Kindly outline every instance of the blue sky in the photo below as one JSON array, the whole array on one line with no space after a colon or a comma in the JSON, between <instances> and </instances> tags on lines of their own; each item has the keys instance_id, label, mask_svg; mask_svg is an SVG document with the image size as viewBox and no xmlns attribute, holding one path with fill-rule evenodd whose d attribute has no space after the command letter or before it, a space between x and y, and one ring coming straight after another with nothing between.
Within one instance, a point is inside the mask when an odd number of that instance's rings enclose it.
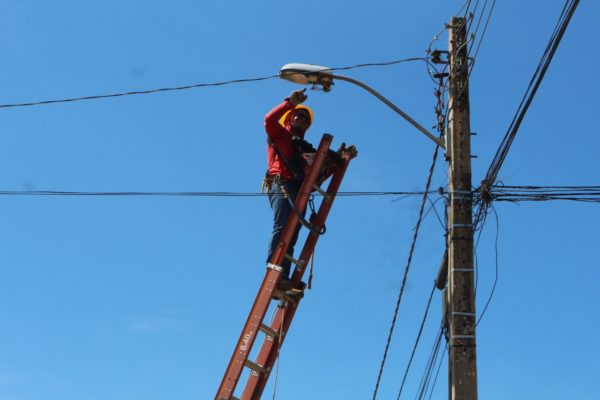
<instances>
[{"instance_id":1,"label":"blue sky","mask_svg":"<svg viewBox=\"0 0 600 400\"><path fill-rule=\"evenodd\" d=\"M271 227L271 212L265 197L70 197L0 196L0 322L0 400L207 399L213 398L264 273L264 260ZM306 1L301 3L222 1L57 1L7 0L0 4L1 104L84 96L275 75L284 63L299 62L338 67L424 56L431 39L462 6L463 1L377 2ZM129 191L211 191L258 192L266 165L263 116L298 86L277 78L260 82L120 98L1 110L0 190ZM478 329L479 394L481 399L596 399L600 351L597 285L600 209L592 203L548 202L494 205L499 218L497 291ZM334 398L371 399L421 200L417 197L339 197L316 251L314 287L305 297L282 351L277 378L276 399ZM579 6L498 177L506 185L598 185L598 97L596 29L600 5L584 1ZM471 114L474 185L483 178L536 67L565 2L498 1L471 76ZM367 92L340 81L330 93L307 91L316 119L308 135L316 143L324 131L360 149L342 185L342 191L422 191L433 152L432 143ZM378 398L395 399L444 248L443 229L432 212L422 226ZM422 62L356 69L343 73L371 85L426 127L435 125L433 85ZM414 397L439 325L442 301L437 291L402 398ZM494 281L496 228L494 217L488 219L479 247L478 311L482 310ZM447 373L445 360L432 399L447 398ZM439 159L432 187L446 186L446 163ZM447 35L443 32L433 48L447 49ZM274 396L273 375L264 398Z\"/></svg>"}]
</instances>

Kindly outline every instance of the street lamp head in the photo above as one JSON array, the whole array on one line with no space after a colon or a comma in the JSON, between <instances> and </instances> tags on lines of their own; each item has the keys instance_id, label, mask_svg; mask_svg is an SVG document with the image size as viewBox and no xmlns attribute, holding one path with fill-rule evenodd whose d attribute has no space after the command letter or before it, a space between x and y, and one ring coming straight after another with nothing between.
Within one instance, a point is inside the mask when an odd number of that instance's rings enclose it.
<instances>
[{"instance_id":1,"label":"street lamp head","mask_svg":"<svg viewBox=\"0 0 600 400\"><path fill-rule=\"evenodd\" d=\"M280 70L279 73L280 78L303 85L313 84L314 85L322 85L325 92L330 91L333 80L333 76L331 72L331 68L309 64L292 63L284 65Z\"/></svg>"}]
</instances>

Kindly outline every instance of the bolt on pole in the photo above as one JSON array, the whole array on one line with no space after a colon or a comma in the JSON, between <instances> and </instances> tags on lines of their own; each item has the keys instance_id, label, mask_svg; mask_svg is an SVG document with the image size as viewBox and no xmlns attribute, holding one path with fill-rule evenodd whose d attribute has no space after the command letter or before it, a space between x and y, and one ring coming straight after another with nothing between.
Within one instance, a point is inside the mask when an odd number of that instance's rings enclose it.
<instances>
[{"instance_id":1,"label":"bolt on pole","mask_svg":"<svg viewBox=\"0 0 600 400\"><path fill-rule=\"evenodd\" d=\"M449 57L450 71L448 135L450 141L446 154L449 159L449 190L450 196L448 236L448 292L447 315L449 335L449 400L477 400L476 338L475 331L476 323L474 282L474 274L471 170L469 89L468 78L468 46L466 30L466 19L453 16L449 25Z\"/></svg>"}]
</instances>

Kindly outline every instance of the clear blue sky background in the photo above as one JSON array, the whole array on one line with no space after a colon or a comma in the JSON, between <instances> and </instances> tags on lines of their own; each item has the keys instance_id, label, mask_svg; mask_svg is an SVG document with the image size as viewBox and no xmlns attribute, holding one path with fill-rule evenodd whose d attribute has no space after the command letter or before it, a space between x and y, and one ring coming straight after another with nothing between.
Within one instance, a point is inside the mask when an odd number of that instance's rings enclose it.
<instances>
[{"instance_id":1,"label":"clear blue sky background","mask_svg":"<svg viewBox=\"0 0 600 400\"><path fill-rule=\"evenodd\" d=\"M120 400L209 399L213 398L264 273L264 260L271 227L271 212L266 198L102 197L0 197L0 400ZM5 0L0 6L0 104L128 91L274 75L284 63L303 62L335 67L424 56L431 39L460 8L464 1L308 1L302 2L190 1L57 1ZM213 191L258 192L266 164L263 115L297 87L287 81L273 79L261 82L76 103L0 110L0 190L130 191ZM499 280L495 296L478 329L479 394L482 399L596 399L599 366L598 257L600 209L591 203L550 202L495 205L500 224L498 242ZM314 287L305 298L282 350L276 395L278 399L371 399L421 200L417 197L344 197L337 200L316 253ZM509 185L598 185L598 48L596 36L600 5L586 0L579 7L498 177ZM472 140L474 185L482 179L544 50L565 1L498 1L471 77ZM343 141L356 144L361 155L351 164L342 191L422 191L433 151L432 143L372 96L354 86L339 81L331 93L307 92L316 117L309 135L316 143L323 132L335 134L335 146ZM431 212L422 228L379 394L380 399L395 399L444 248L443 228ZM345 73L376 88L425 126L435 125L433 86L422 62L385 67L356 69ZM496 227L493 216L488 221L479 246L478 308L481 312L494 280ZM441 299L438 291L402 398L414 397L441 318ZM445 360L432 399L447 398L447 372ZM432 187L446 186L446 164L439 160ZM434 48L447 48L447 34L442 32ZM274 375L264 395L272 398Z\"/></svg>"}]
</instances>

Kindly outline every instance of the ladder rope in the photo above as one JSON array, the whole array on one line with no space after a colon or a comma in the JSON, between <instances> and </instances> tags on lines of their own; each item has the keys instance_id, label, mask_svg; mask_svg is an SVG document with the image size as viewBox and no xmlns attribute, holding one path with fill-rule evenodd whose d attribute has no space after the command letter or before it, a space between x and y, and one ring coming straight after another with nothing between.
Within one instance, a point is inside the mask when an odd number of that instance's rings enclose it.
<instances>
[{"instance_id":1,"label":"ladder rope","mask_svg":"<svg viewBox=\"0 0 600 400\"><path fill-rule=\"evenodd\" d=\"M283 185L277 179L276 181L285 197L288 201L291 207L294 212L298 217L299 223L308 229L314 234L321 235L325 233L325 229L319 230L310 224L310 222L305 219L303 213L301 213L296 206L293 200Z\"/></svg>"},{"instance_id":2,"label":"ladder rope","mask_svg":"<svg viewBox=\"0 0 600 400\"><path fill-rule=\"evenodd\" d=\"M309 276L307 284L307 287L310 291L312 288L313 273L314 263L314 252L315 254L314 250L313 253L311 257L311 261L309 273Z\"/></svg>"},{"instance_id":3,"label":"ladder rope","mask_svg":"<svg viewBox=\"0 0 600 400\"><path fill-rule=\"evenodd\" d=\"M308 204L310 208L311 212L311 214L309 218L309 222L313 223L317 216L317 213L315 209L314 202L314 196L312 193L309 197ZM323 223L320 235L324 235L326 233L327 229L325 223Z\"/></svg>"}]
</instances>

